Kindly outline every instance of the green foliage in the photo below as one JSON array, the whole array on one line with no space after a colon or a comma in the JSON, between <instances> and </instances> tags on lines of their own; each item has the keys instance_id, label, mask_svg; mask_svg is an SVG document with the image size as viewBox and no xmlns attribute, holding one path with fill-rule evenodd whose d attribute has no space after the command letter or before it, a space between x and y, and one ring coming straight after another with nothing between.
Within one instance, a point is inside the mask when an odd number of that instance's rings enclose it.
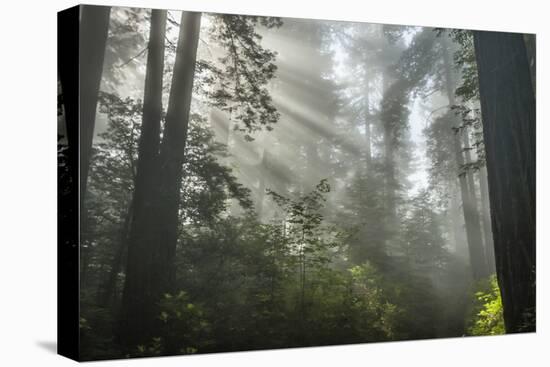
<instances>
[{"instance_id":1,"label":"green foliage","mask_svg":"<svg viewBox=\"0 0 550 367\"><path fill-rule=\"evenodd\" d=\"M223 56L215 60L197 60L195 87L200 89L191 113L183 168L178 239L175 255L174 292L160 298L154 338L130 351L129 356L149 356L397 340L464 335L465 266L452 257L446 246L449 235L440 225L444 205L437 202L455 189L456 168L450 125L452 111L435 120L426 130L430 168L430 190L408 191L410 141L408 127L412 98L441 88L441 48L431 29L388 27L370 29L373 44L348 41L361 32L345 35L348 50L361 45L352 59L356 73L349 76L361 79L353 98L349 98L350 122L337 105L335 81L331 79L331 27L298 22L285 36L304 32L303 49L319 61L304 72L287 61L281 65L290 69L278 74L291 86L289 93L294 103L324 118L315 122L283 103L282 110L298 133L279 136L280 141L265 140L277 147L257 154L262 163L238 166L241 183L233 169L222 164L229 156L226 146L216 142L208 119L196 112L213 105L229 113L239 131L250 134L264 127L269 130L279 116L267 91L268 84L275 76L275 53L262 47L257 27L279 27L280 19L210 14L211 39ZM83 238L83 267L87 272L87 281L83 282L80 327L83 355L88 358L122 356L114 334L124 266L119 269L111 304L99 307L95 299L126 237L124 222L131 219L131 201L142 109L141 101L101 92L100 111L107 116L107 129L95 141L87 199L89 227ZM494 333L498 325L490 317L500 306L491 288L478 293L478 307L472 317L471 333L481 334ZM260 215L253 212L252 191L264 202L264 195L275 203ZM365 126L369 126L369 156L362 154ZM459 110L466 124L468 117L474 127L473 110ZM363 57L375 59L373 68L362 68ZM319 131L327 121L334 122L328 130ZM317 180L321 170L331 179ZM230 206L232 201L240 203L240 210ZM371 99L364 98L365 90L373 94ZM389 209L388 197L395 203Z\"/></svg>"},{"instance_id":2,"label":"green foliage","mask_svg":"<svg viewBox=\"0 0 550 367\"><path fill-rule=\"evenodd\" d=\"M405 310L390 301L386 292L382 287L383 283L382 274L373 266L368 262L360 266L356 266L349 269L352 278L353 292L355 296L353 299L355 308L360 312L360 318L359 322L363 321L363 328L369 328L373 324L378 332L373 336L383 340L390 340L399 338L397 332L398 327L397 323Z\"/></svg>"},{"instance_id":3,"label":"green foliage","mask_svg":"<svg viewBox=\"0 0 550 367\"><path fill-rule=\"evenodd\" d=\"M83 318L85 317L80 317L79 320L79 329L83 330L87 330L91 329L88 323L87 319Z\"/></svg>"},{"instance_id":4,"label":"green foliage","mask_svg":"<svg viewBox=\"0 0 550 367\"><path fill-rule=\"evenodd\" d=\"M325 200L327 199L323 196L331 191L327 179L323 179L315 188L312 192L295 200L290 199L283 196L268 189L267 193L279 206L282 210L284 235L288 250L290 253L295 255L297 261L304 267L308 265L322 266L330 261L329 250L337 246L334 240L336 235L331 228L322 226L323 216L320 211Z\"/></svg>"},{"instance_id":5,"label":"green foliage","mask_svg":"<svg viewBox=\"0 0 550 367\"><path fill-rule=\"evenodd\" d=\"M214 86L213 92L208 92L211 104L231 113L237 123L234 127L237 131L246 132L245 139L252 140L251 133L264 127L268 130L272 129L272 124L276 123L279 118L279 114L273 104L272 99L266 87L268 82L273 79L277 68L274 62L277 53L261 47L261 38L256 29L260 25L267 28L279 27L283 24L280 18L233 15L214 15L210 37L213 41L225 50L225 54L217 60L222 66L218 67L211 61L200 60L198 71L205 82Z\"/></svg>"},{"instance_id":6,"label":"green foliage","mask_svg":"<svg viewBox=\"0 0 550 367\"><path fill-rule=\"evenodd\" d=\"M474 306L472 311L472 315L469 321L468 335L496 335L505 333L502 302L499 288L495 274L488 279L479 282L476 287Z\"/></svg>"},{"instance_id":7,"label":"green foliage","mask_svg":"<svg viewBox=\"0 0 550 367\"><path fill-rule=\"evenodd\" d=\"M353 264L362 264L367 261L377 266L383 266L387 259L384 247L385 241L391 236L392 228L389 228L386 218L388 214L384 206L384 192L379 189L383 184L384 180L380 173L371 169L367 174L359 173L352 179L347 188L347 200L345 204L347 211L341 214L342 223L350 227L350 236L347 240L349 251L348 260Z\"/></svg>"},{"instance_id":8,"label":"green foliage","mask_svg":"<svg viewBox=\"0 0 550 367\"><path fill-rule=\"evenodd\" d=\"M455 92L456 96L461 99L455 106L451 106L452 110L461 118L462 124L457 129L464 130L472 136L472 148L474 148L477 154L477 161L471 164L460 168L464 171L471 170L476 170L485 165L485 150L483 140L483 133L481 117L481 111L479 105L479 86L477 66L473 37L473 32L469 30L455 30L449 31L449 37L458 45L458 49L454 52L454 61L455 67L460 73L461 77Z\"/></svg>"},{"instance_id":9,"label":"green foliage","mask_svg":"<svg viewBox=\"0 0 550 367\"><path fill-rule=\"evenodd\" d=\"M144 357L179 354L194 354L206 347L211 342L209 338L210 329L210 325L204 317L204 312L201 306L190 302L186 292L180 291L174 294L166 293L163 298L159 301L159 311L158 320L160 324L159 331L159 335L152 338L149 343L136 346L135 350L130 353L127 357Z\"/></svg>"},{"instance_id":10,"label":"green foliage","mask_svg":"<svg viewBox=\"0 0 550 367\"><path fill-rule=\"evenodd\" d=\"M186 231L185 244L179 263L181 285L195 302L204 304L207 317L210 322L216 344L210 348L252 348L263 343L273 347L282 346L282 335L285 323L281 320L282 314L281 303L284 297L283 283L289 278L291 270L280 228L275 226L260 224L251 217L240 218L228 217L217 221L206 228Z\"/></svg>"},{"instance_id":11,"label":"green foliage","mask_svg":"<svg viewBox=\"0 0 550 367\"><path fill-rule=\"evenodd\" d=\"M435 47L436 36L431 28L425 28L416 32L407 49L403 51L401 58L398 63L396 70L400 78L404 82L403 86L406 92L412 89L417 91L425 87L433 73L440 57L439 49Z\"/></svg>"},{"instance_id":12,"label":"green foliage","mask_svg":"<svg viewBox=\"0 0 550 367\"><path fill-rule=\"evenodd\" d=\"M190 302L188 295L183 290L175 294L165 294L163 299L160 300L159 305L160 312L157 319L161 322L160 335L154 338L149 345L143 346L138 346L138 352L148 355L187 354L193 354L200 350L209 344L210 323L204 318L204 312L201 306Z\"/></svg>"},{"instance_id":13,"label":"green foliage","mask_svg":"<svg viewBox=\"0 0 550 367\"><path fill-rule=\"evenodd\" d=\"M473 32L468 30L462 30L454 29L449 32L449 35L453 41L460 46L454 55L454 59L455 67L461 71L462 75L461 83L456 91L456 95L462 98L464 101L479 100L478 76L473 37Z\"/></svg>"},{"instance_id":14,"label":"green foliage","mask_svg":"<svg viewBox=\"0 0 550 367\"><path fill-rule=\"evenodd\" d=\"M435 274L442 270L446 264L448 258L448 254L445 248L445 242L442 236L440 222L437 214L434 210L434 204L427 190L423 190L415 197L411 201L410 206L410 210L405 219L403 231L404 250L409 261L413 266L417 272Z\"/></svg>"},{"instance_id":15,"label":"green foliage","mask_svg":"<svg viewBox=\"0 0 550 367\"><path fill-rule=\"evenodd\" d=\"M154 337L150 343L146 345L138 345L135 349L135 351L126 355L126 358L135 357L151 357L158 356L162 355L163 349L163 340L159 337Z\"/></svg>"},{"instance_id":16,"label":"green foliage","mask_svg":"<svg viewBox=\"0 0 550 367\"><path fill-rule=\"evenodd\" d=\"M111 13L109 27L109 32L106 44L102 83L105 90L109 91L113 91L128 82L128 75L131 73L140 73L138 61L141 58L143 60L147 50L147 40L149 32L149 22L143 22L150 19L150 10L141 8L111 7ZM136 46L140 48L136 52Z\"/></svg>"},{"instance_id":17,"label":"green foliage","mask_svg":"<svg viewBox=\"0 0 550 367\"><path fill-rule=\"evenodd\" d=\"M196 347L199 352L311 345L325 345L346 342L359 342L397 339L404 336L397 324L404 316L404 310L393 302L383 289L385 284L379 270L370 264L359 265L349 270L335 268L332 263L345 246L344 239L333 227L326 224L320 212L330 189L327 180L322 180L312 192L292 200L270 190L268 195L281 206L280 219L269 224L258 223L253 217L220 219L199 231L186 230L185 247L178 264L180 284L193 304L202 304L203 318L208 321L212 343Z\"/></svg>"},{"instance_id":18,"label":"green foliage","mask_svg":"<svg viewBox=\"0 0 550 367\"><path fill-rule=\"evenodd\" d=\"M81 344L80 353L81 360L92 360L98 358L111 358L120 354L115 343L114 332L115 319L111 309L96 305L92 292L86 291L82 291L80 297L79 335Z\"/></svg>"},{"instance_id":19,"label":"green foliage","mask_svg":"<svg viewBox=\"0 0 550 367\"><path fill-rule=\"evenodd\" d=\"M82 331L86 336L83 340L83 354L112 357L116 353L111 346L104 346L113 343L113 329L111 311L98 306L92 300L98 288L102 288L109 277L117 255L127 236L125 224L131 214L131 201L137 156L137 148L141 122L141 102L129 98L123 99L114 94L100 93L100 111L107 115L107 129L100 134L93 148L86 201L87 215L87 232L83 233L81 271L87 275L83 279L81 295L88 294L88 302L82 304L83 316L91 312L93 317L86 316ZM231 169L220 164L218 158L225 154L225 146L216 143L204 119L194 113L191 118L183 170L182 199L182 230L187 231L185 224L192 225L196 228L204 228L217 221L224 215L229 198L234 198L248 211L251 206L249 191L237 181ZM151 354L164 348L167 340L163 339L161 344L154 341L144 349L143 354ZM118 303L124 274L117 274L113 292ZM97 350L100 346L104 351Z\"/></svg>"},{"instance_id":20,"label":"green foliage","mask_svg":"<svg viewBox=\"0 0 550 367\"><path fill-rule=\"evenodd\" d=\"M181 217L196 224L204 224L214 221L227 209L228 199L236 199L243 209L250 210L252 206L250 198L250 190L239 183L233 173L231 168L221 165L219 159L226 156L226 147L214 140L214 135L208 127L206 119L197 114L192 114L188 134L183 168L184 172L181 193Z\"/></svg>"},{"instance_id":21,"label":"green foliage","mask_svg":"<svg viewBox=\"0 0 550 367\"><path fill-rule=\"evenodd\" d=\"M456 179L459 168L456 162L456 158L454 148L454 137L451 128L453 115L452 112L448 112L432 120L434 121L423 130L426 137L426 151L430 164L428 170L430 187L437 195L441 202L446 202L450 197L456 188Z\"/></svg>"}]
</instances>

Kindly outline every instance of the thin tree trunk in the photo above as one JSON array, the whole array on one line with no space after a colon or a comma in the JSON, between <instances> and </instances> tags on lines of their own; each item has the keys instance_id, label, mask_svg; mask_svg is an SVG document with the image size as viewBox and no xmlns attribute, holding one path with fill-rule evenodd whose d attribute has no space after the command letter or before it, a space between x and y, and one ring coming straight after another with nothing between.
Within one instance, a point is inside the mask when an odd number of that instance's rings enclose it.
<instances>
[{"instance_id":1,"label":"thin tree trunk","mask_svg":"<svg viewBox=\"0 0 550 367\"><path fill-rule=\"evenodd\" d=\"M535 284L536 236L535 207L536 186L535 175L535 147L536 141L535 100L525 44L522 34L474 31L474 40L478 69L483 128L486 156L486 161L497 276L502 296L505 326L508 333L527 331L535 331L536 298Z\"/></svg>"},{"instance_id":2,"label":"thin tree trunk","mask_svg":"<svg viewBox=\"0 0 550 367\"><path fill-rule=\"evenodd\" d=\"M164 132L160 153L160 188L159 202L160 212L158 217L159 229L159 251L155 260L159 273L159 283L161 292L171 291L174 284L174 264L178 233L180 194L184 156L189 124L196 59L200 29L201 13L189 12L182 12L177 50Z\"/></svg>"},{"instance_id":3,"label":"thin tree trunk","mask_svg":"<svg viewBox=\"0 0 550 367\"><path fill-rule=\"evenodd\" d=\"M482 279L488 275L487 267L483 249L479 214L477 210L477 206L473 200L473 195L468 184L468 172L459 175L460 192L466 229L470 263L474 280ZM454 85L452 74L452 68L448 49L445 44L444 53L445 73L447 93L450 107L455 105ZM453 133L455 157L459 169L465 165L465 159L463 153L463 148L460 139L459 133ZM460 124L457 117L453 116L453 126L457 128ZM471 180L471 189L474 190L473 177Z\"/></svg>"},{"instance_id":4,"label":"thin tree trunk","mask_svg":"<svg viewBox=\"0 0 550 367\"><path fill-rule=\"evenodd\" d=\"M394 153L396 149L395 144L395 127L399 125L401 121L395 119L401 118L390 111L404 100L409 92L411 83L404 80L401 81L397 80L390 84L390 80L386 75L381 82L383 92L383 96L380 107L380 121L383 131L384 167L383 174L385 183L384 192L384 227L389 235L385 240L385 245L383 251L383 255L392 255L399 251L395 246L394 236L399 226L397 215L397 191L399 187L396 177Z\"/></svg>"},{"instance_id":5,"label":"thin tree trunk","mask_svg":"<svg viewBox=\"0 0 550 367\"><path fill-rule=\"evenodd\" d=\"M162 86L164 62L164 49L166 26L166 11L158 10L152 10L145 85L144 90L143 120L138 149L137 169L133 197L133 217L128 242L125 283L123 291L119 335L121 343L127 348L133 348L140 343L147 342L151 335L155 319L155 305L158 300L159 292L159 285L156 278L157 270L153 261L158 244L156 221L158 210L158 154L160 139L160 126L162 110Z\"/></svg>"},{"instance_id":6,"label":"thin tree trunk","mask_svg":"<svg viewBox=\"0 0 550 367\"><path fill-rule=\"evenodd\" d=\"M390 123L386 122L384 125L384 131L383 135L384 143L384 160L386 192L386 209L390 216L390 223L395 224L395 192L396 188L395 171L393 155L393 146L392 141L393 137L392 130Z\"/></svg>"},{"instance_id":7,"label":"thin tree trunk","mask_svg":"<svg viewBox=\"0 0 550 367\"><path fill-rule=\"evenodd\" d=\"M479 280L487 275L481 235L479 224L479 216L476 207L472 205L471 194L469 190L466 174L461 174L459 178L461 199L465 223L469 254L469 258L473 276L475 280ZM462 154L462 150L458 136L456 136L455 143L455 156L459 167L464 165L464 160Z\"/></svg>"},{"instance_id":8,"label":"thin tree trunk","mask_svg":"<svg viewBox=\"0 0 550 367\"><path fill-rule=\"evenodd\" d=\"M369 95L369 82L366 80L365 97L364 95L365 100L364 117L365 139L365 154L366 168L368 171L371 167L372 158L371 147L371 126L369 104L370 106Z\"/></svg>"},{"instance_id":9,"label":"thin tree trunk","mask_svg":"<svg viewBox=\"0 0 550 367\"><path fill-rule=\"evenodd\" d=\"M450 218L450 225L452 228L453 236L455 244L455 251L462 260L469 261L469 252L467 246L467 240L465 236L465 223L462 222L464 218L462 209L460 204L458 195L453 195L451 199ZM460 190L460 186L456 182L456 189Z\"/></svg>"},{"instance_id":10,"label":"thin tree trunk","mask_svg":"<svg viewBox=\"0 0 550 367\"><path fill-rule=\"evenodd\" d=\"M268 164L269 166L269 154L268 150L264 148L262 156L262 160L258 166L259 168L258 172L259 176L258 191L257 197L256 208L257 216L261 219L263 211L265 196L266 182L269 169Z\"/></svg>"},{"instance_id":11,"label":"thin tree trunk","mask_svg":"<svg viewBox=\"0 0 550 367\"><path fill-rule=\"evenodd\" d=\"M469 201L468 205L471 209L471 228L474 233L474 238L482 249L482 254L483 269L482 273L484 277L488 276L491 272L488 261L486 247L483 242L484 238L482 232L483 212L480 216L480 209L478 205L478 199L474 176L473 168L469 168L466 173ZM462 132L463 140L463 146L465 161L465 163L468 167L472 162L468 128L465 127Z\"/></svg>"},{"instance_id":12,"label":"thin tree trunk","mask_svg":"<svg viewBox=\"0 0 550 367\"><path fill-rule=\"evenodd\" d=\"M463 140L463 148L465 165L470 168L468 168L465 174L467 178L468 188L470 196L470 202L472 207L476 208L476 212L478 212L477 207L477 197L475 185L473 169L470 166L472 163L471 151L470 153L471 148L469 140L469 131L468 127L464 126L461 132Z\"/></svg>"},{"instance_id":13,"label":"thin tree trunk","mask_svg":"<svg viewBox=\"0 0 550 367\"><path fill-rule=\"evenodd\" d=\"M486 168L482 167L478 173L480 187L481 207L482 224L484 236L484 246L488 267L489 273L495 273L495 259L493 239L492 233L490 213L489 206L489 199L487 177Z\"/></svg>"}]
</instances>

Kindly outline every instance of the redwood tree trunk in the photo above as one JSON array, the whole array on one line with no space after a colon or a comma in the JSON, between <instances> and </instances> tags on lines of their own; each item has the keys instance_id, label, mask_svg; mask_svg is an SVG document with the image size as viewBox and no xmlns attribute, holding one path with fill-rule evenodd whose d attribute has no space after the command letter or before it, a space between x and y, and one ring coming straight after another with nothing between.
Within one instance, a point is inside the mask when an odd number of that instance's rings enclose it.
<instances>
[{"instance_id":1,"label":"redwood tree trunk","mask_svg":"<svg viewBox=\"0 0 550 367\"><path fill-rule=\"evenodd\" d=\"M476 280L482 279L488 275L483 248L479 217L477 210L472 201L472 196L469 189L466 175L461 175L459 178L461 199L463 212L465 223L468 246L469 259L473 278ZM464 164L460 143L457 135L455 143L455 155L458 165L460 166Z\"/></svg>"},{"instance_id":2,"label":"redwood tree trunk","mask_svg":"<svg viewBox=\"0 0 550 367\"><path fill-rule=\"evenodd\" d=\"M98 96L102 75L106 42L108 31L110 11L110 7L100 6L80 5L80 20L79 51L79 94L78 107L79 147L79 206L80 213L79 222L81 239L87 238L88 219L84 200L86 193L89 165L92 147ZM81 285L86 284L89 261L92 255L90 246L82 246L86 242L80 241L80 260L81 268L80 281Z\"/></svg>"},{"instance_id":3,"label":"redwood tree trunk","mask_svg":"<svg viewBox=\"0 0 550 367\"><path fill-rule=\"evenodd\" d=\"M157 219L158 227L158 248L152 259L158 286L156 290L158 295L173 292L175 287L175 260L180 218L179 214L183 166L185 155L185 149L189 126L193 87L201 18L201 13L191 12L182 12L178 42L163 138L160 150L159 165L160 169L159 180L159 210ZM178 340L166 339L164 349L167 354L177 353L181 346Z\"/></svg>"},{"instance_id":4,"label":"redwood tree trunk","mask_svg":"<svg viewBox=\"0 0 550 367\"><path fill-rule=\"evenodd\" d=\"M478 280L488 276L488 271L483 246L479 213L474 198L473 189L474 191L473 178L472 176L469 187L468 183L469 173L459 175L460 192L464 217L470 264L474 280ZM453 79L451 62L449 52L446 44L444 44L444 55L446 87L449 103L449 107L455 105L455 85ZM459 133L450 132L454 134L453 140L456 163L459 168L466 164ZM453 127L458 127L460 123L457 118L453 116Z\"/></svg>"},{"instance_id":5,"label":"redwood tree trunk","mask_svg":"<svg viewBox=\"0 0 550 367\"><path fill-rule=\"evenodd\" d=\"M502 297L506 331L510 333L535 330L536 299L535 294L535 235L536 231L535 212L535 129L535 100L524 40L521 34L475 31L474 38L478 70L488 181L497 275Z\"/></svg>"},{"instance_id":6,"label":"redwood tree trunk","mask_svg":"<svg viewBox=\"0 0 550 367\"><path fill-rule=\"evenodd\" d=\"M80 206L82 211L86 188L90 157L95 123L97 103L103 68L106 42L108 31L110 11L110 7L105 6L85 5L81 5L80 37L79 54L80 64L79 91L80 97L79 104L80 116Z\"/></svg>"},{"instance_id":7,"label":"redwood tree trunk","mask_svg":"<svg viewBox=\"0 0 550 367\"><path fill-rule=\"evenodd\" d=\"M153 260L158 250L158 240L157 217L159 204L157 191L158 181L158 159L160 139L160 127L162 111L162 88L166 23L166 11L152 9L144 95L142 128L138 148L138 156L136 177L132 203L133 213L127 247L126 277L123 291L119 335L121 344L128 348L135 348L138 344L150 341L156 316L156 304L160 297L161 291L158 276L158 266Z\"/></svg>"},{"instance_id":8,"label":"redwood tree trunk","mask_svg":"<svg viewBox=\"0 0 550 367\"><path fill-rule=\"evenodd\" d=\"M185 149L188 131L195 69L201 18L201 13L189 12L182 12L177 50L164 132L160 153L159 204L160 210L158 218L160 234L158 258L155 259L160 267L159 272L161 287L163 292L170 291L174 282L174 262L178 234L180 195Z\"/></svg>"},{"instance_id":9,"label":"redwood tree trunk","mask_svg":"<svg viewBox=\"0 0 550 367\"><path fill-rule=\"evenodd\" d=\"M482 222L484 237L484 246L487 263L489 272L495 273L495 258L490 215L487 176L486 168L482 167L479 172L480 193L481 201L481 210Z\"/></svg>"}]
</instances>

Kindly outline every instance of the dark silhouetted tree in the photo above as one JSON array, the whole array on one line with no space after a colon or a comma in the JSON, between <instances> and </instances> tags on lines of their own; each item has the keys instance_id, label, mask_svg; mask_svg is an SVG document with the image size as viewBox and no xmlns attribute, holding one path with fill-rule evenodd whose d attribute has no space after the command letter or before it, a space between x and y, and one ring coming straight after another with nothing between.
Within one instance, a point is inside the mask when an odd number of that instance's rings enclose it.
<instances>
[{"instance_id":1,"label":"dark silhouetted tree","mask_svg":"<svg viewBox=\"0 0 550 367\"><path fill-rule=\"evenodd\" d=\"M535 129L535 101L528 57L523 36L519 34L474 31L475 48L479 77L479 87L485 146L497 276L502 298L506 331L510 333L535 330L535 259L535 237L536 233L535 210L536 183L535 178Z\"/></svg>"},{"instance_id":2,"label":"dark silhouetted tree","mask_svg":"<svg viewBox=\"0 0 550 367\"><path fill-rule=\"evenodd\" d=\"M99 89L102 75L106 41L108 32L109 22L110 7L102 6L97 6L81 5L80 38L80 78L79 89L80 100L79 104L80 114L79 118L80 130L80 203L82 209L86 191L86 187L94 130Z\"/></svg>"},{"instance_id":3,"label":"dark silhouetted tree","mask_svg":"<svg viewBox=\"0 0 550 367\"><path fill-rule=\"evenodd\" d=\"M163 80L166 24L166 11L152 10L150 32L148 44L147 65L144 92L141 133L139 140L135 182L132 203L132 216L129 225L130 231L128 235L121 238L120 248L127 247L126 278L122 302L120 338L123 344L135 346L140 337L153 331L152 324L155 313L154 303L162 292L161 282L159 278L158 269L163 266L157 263L157 270L153 266L156 256L158 239L156 232L149 230L150 226L157 220L158 209L157 192L159 184L159 163L158 158L162 112L162 84Z\"/></svg>"}]
</instances>

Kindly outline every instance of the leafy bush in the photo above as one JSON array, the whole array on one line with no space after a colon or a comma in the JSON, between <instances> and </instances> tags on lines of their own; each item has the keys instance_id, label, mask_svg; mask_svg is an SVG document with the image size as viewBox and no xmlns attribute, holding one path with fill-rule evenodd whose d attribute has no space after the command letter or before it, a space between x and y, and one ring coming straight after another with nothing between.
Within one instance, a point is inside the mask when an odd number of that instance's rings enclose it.
<instances>
[{"instance_id":1,"label":"leafy bush","mask_svg":"<svg viewBox=\"0 0 550 367\"><path fill-rule=\"evenodd\" d=\"M468 330L468 335L499 335L505 333L502 302L496 276L493 275L487 280L480 282L477 288L479 289L475 294L476 300L473 313Z\"/></svg>"},{"instance_id":2,"label":"leafy bush","mask_svg":"<svg viewBox=\"0 0 550 367\"><path fill-rule=\"evenodd\" d=\"M209 343L209 339L210 325L204 316L204 312L201 306L190 302L188 295L182 290L175 294L166 293L159 303L160 311L158 318L160 322L160 329L159 335L155 337L146 345L138 345L132 356L137 357L153 356L177 354L194 354Z\"/></svg>"}]
</instances>

